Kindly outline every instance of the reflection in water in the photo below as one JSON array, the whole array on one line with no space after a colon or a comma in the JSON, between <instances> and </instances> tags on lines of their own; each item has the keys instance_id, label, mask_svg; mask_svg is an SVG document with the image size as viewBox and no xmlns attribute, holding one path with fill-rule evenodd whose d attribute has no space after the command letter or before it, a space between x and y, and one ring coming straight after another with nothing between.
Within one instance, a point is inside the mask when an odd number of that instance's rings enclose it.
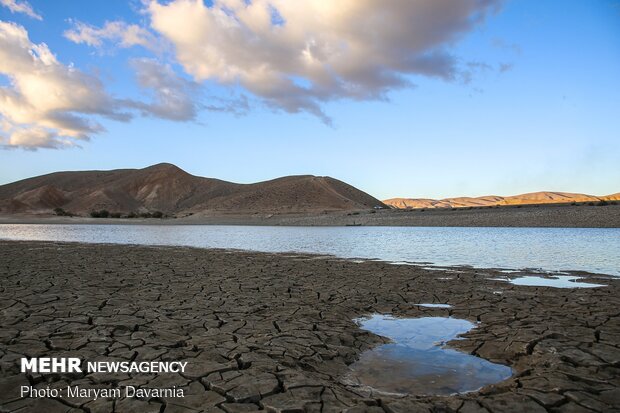
<instances>
[{"instance_id":1,"label":"reflection in water","mask_svg":"<svg viewBox=\"0 0 620 413\"><path fill-rule=\"evenodd\" d=\"M443 344L474 328L475 324L465 320L448 317L400 318L376 314L368 318L356 320L364 330L392 339L393 343L383 345L363 353L358 361L351 365L351 371L343 380L346 384L369 387L381 392L422 395L445 395L475 391L486 385L496 383L508 378L512 375L512 369L453 349L445 348Z\"/></svg>"},{"instance_id":2,"label":"reflection in water","mask_svg":"<svg viewBox=\"0 0 620 413\"><path fill-rule=\"evenodd\" d=\"M495 228L387 227L288 227L177 225L87 225L35 224L0 224L0 239L66 241L154 245L168 245L255 250L269 252L297 252L334 255L341 258L380 259L384 261L423 265L430 263L438 266L455 265L470 265L476 267L516 269L539 268L550 271L563 270L578 270L615 275L620 274L620 228Z\"/></svg>"},{"instance_id":3,"label":"reflection in water","mask_svg":"<svg viewBox=\"0 0 620 413\"><path fill-rule=\"evenodd\" d=\"M418 303L420 304L415 304L416 306L428 308L451 308L452 306L448 304L430 303Z\"/></svg>"},{"instance_id":4,"label":"reflection in water","mask_svg":"<svg viewBox=\"0 0 620 413\"><path fill-rule=\"evenodd\" d=\"M572 276L556 276L550 277L528 276L521 277L509 280L509 282L515 285L528 286L554 287L557 288L586 288L605 287L605 285L591 283L579 282L580 278Z\"/></svg>"}]
</instances>

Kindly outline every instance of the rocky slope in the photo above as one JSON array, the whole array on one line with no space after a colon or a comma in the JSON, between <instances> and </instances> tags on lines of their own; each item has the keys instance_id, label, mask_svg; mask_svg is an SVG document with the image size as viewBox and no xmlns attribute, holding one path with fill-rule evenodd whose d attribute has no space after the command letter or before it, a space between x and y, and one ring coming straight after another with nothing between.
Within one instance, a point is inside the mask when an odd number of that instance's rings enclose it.
<instances>
[{"instance_id":1,"label":"rocky slope","mask_svg":"<svg viewBox=\"0 0 620 413\"><path fill-rule=\"evenodd\" d=\"M473 207L519 205L558 204L593 202L620 200L620 193L603 196L595 196L583 194L559 192L534 192L519 195L503 197L494 195L478 197L459 197L440 199L396 198L389 199L382 201L386 204L398 209L413 208L450 208Z\"/></svg>"},{"instance_id":2,"label":"rocky slope","mask_svg":"<svg viewBox=\"0 0 620 413\"><path fill-rule=\"evenodd\" d=\"M90 211L103 209L124 213L135 212L159 211L168 214L251 213L286 213L361 210L385 205L380 201L348 184L330 177L302 176L290 176L252 184L240 184L209 178L194 176L171 164L159 164L142 169L128 169L105 171L60 172L36 177L0 186L0 212L5 214L24 213L48 213L57 207L78 214L86 214Z\"/></svg>"}]
</instances>

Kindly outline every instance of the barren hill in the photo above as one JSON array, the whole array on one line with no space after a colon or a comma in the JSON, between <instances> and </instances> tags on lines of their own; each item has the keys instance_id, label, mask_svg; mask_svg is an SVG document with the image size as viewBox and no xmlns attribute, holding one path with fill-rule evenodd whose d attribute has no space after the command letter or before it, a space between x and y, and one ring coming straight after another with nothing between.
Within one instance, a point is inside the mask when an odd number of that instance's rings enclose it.
<instances>
[{"instance_id":1,"label":"barren hill","mask_svg":"<svg viewBox=\"0 0 620 413\"><path fill-rule=\"evenodd\" d=\"M605 196L595 196L583 194L559 192L535 192L518 195L503 197L494 195L478 197L460 197L440 199L393 198L382 201L386 204L398 209L415 208L452 208L473 207L496 206L519 205L558 204L609 201L620 200L620 193L613 194Z\"/></svg>"},{"instance_id":2,"label":"barren hill","mask_svg":"<svg viewBox=\"0 0 620 413\"><path fill-rule=\"evenodd\" d=\"M0 213L48 213L55 208L62 208L73 213L86 214L90 211L103 209L125 213L134 212L159 211L168 214L211 213L278 213L362 210L385 205L380 201L348 184L330 177L302 176L290 176L252 184L240 184L209 178L194 176L171 164L159 164L143 169L127 169L104 171L59 172L27 179L0 186Z\"/></svg>"}]
</instances>

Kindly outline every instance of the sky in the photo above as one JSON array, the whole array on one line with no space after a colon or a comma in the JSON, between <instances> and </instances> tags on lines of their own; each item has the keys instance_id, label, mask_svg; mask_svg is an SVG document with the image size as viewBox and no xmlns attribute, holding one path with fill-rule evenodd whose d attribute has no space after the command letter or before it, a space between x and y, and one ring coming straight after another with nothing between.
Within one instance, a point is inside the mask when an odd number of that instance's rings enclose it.
<instances>
[{"instance_id":1,"label":"sky","mask_svg":"<svg viewBox=\"0 0 620 413\"><path fill-rule=\"evenodd\" d=\"M394 197L439 198L454 196L507 195L546 190L603 195L620 192L620 2L616 0L392 0L384 3L374 0L220 0L40 1L0 0L0 184L60 170L139 168L162 162L173 163L192 174L248 184L287 175L309 174L339 178L381 199Z\"/></svg>"}]
</instances>

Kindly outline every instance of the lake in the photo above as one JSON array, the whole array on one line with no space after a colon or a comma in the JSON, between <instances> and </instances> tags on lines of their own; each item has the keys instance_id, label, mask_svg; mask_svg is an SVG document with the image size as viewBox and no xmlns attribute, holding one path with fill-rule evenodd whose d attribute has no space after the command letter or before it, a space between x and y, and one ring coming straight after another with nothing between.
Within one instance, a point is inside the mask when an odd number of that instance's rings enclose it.
<instances>
[{"instance_id":1,"label":"lake","mask_svg":"<svg viewBox=\"0 0 620 413\"><path fill-rule=\"evenodd\" d=\"M97 225L33 224L0 224L0 239L21 240L70 241L75 242L189 246L205 248L221 248L273 252L296 252L333 255L341 258L377 259L390 262L427 263L436 266L469 265L482 268L535 269L545 271L580 270L620 276L620 228L494 228L418 227L310 227L179 225Z\"/></svg>"}]
</instances>

